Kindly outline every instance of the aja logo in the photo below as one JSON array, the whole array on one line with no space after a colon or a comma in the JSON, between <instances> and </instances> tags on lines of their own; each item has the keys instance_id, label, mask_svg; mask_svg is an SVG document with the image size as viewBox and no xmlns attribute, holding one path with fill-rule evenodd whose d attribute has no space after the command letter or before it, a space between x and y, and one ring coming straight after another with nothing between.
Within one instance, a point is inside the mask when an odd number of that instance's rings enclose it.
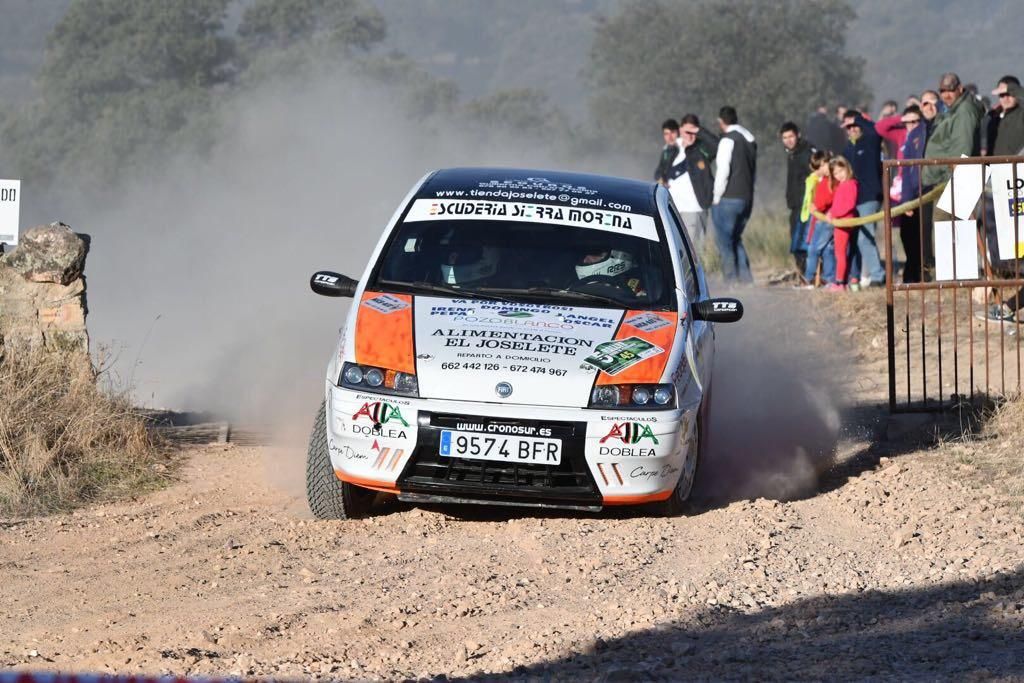
<instances>
[{"instance_id":1,"label":"aja logo","mask_svg":"<svg viewBox=\"0 0 1024 683\"><path fill-rule=\"evenodd\" d=\"M383 402L373 402L371 403L365 403L359 411L352 416L352 421L358 421L361 417L365 417L373 423L382 425L397 421L403 426L408 428L409 424L403 417L399 407L394 405Z\"/></svg>"},{"instance_id":2,"label":"aja logo","mask_svg":"<svg viewBox=\"0 0 1024 683\"><path fill-rule=\"evenodd\" d=\"M644 423L630 422L623 423L615 423L610 431L599 441L602 444L611 439L618 439L624 444L637 444L646 438L650 439L656 446L659 442L650 427L650 426Z\"/></svg>"}]
</instances>

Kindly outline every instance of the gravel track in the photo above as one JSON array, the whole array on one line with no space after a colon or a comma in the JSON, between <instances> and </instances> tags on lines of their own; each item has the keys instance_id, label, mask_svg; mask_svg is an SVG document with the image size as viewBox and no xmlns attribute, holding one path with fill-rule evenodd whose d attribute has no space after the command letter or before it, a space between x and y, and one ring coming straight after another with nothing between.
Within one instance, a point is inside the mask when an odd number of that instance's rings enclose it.
<instances>
[{"instance_id":1,"label":"gravel track","mask_svg":"<svg viewBox=\"0 0 1024 683\"><path fill-rule=\"evenodd\" d=\"M188 452L176 485L139 499L90 507L68 515L0 522L0 667L122 673L233 674L332 679L474 678L553 680L804 679L842 678L955 679L1024 679L1024 525L1018 508L994 489L972 485L947 457L906 444L880 442L879 410L861 404L830 415L814 392L793 381L803 401L787 395L783 381L769 372L761 378L780 399L745 409L720 393L728 419L700 480L704 509L693 516L669 519L620 510L594 515L455 507L411 508L393 503L373 519L331 522L312 521L301 495L302 453L269 448L213 446ZM826 441L833 418L842 423L824 459L797 445ZM748 377L754 362L725 349L729 368ZM755 356L758 366L790 367L787 356L762 352Z\"/></svg>"}]
</instances>

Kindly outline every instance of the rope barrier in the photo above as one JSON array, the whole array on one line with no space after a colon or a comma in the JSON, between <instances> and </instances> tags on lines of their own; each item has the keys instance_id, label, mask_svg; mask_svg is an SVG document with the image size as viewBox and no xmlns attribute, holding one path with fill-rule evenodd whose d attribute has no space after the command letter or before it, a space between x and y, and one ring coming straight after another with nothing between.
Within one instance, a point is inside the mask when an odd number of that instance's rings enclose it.
<instances>
[{"instance_id":1,"label":"rope barrier","mask_svg":"<svg viewBox=\"0 0 1024 683\"><path fill-rule=\"evenodd\" d=\"M889 212L893 215L902 214L918 208L925 203L929 203L938 199L947 184L942 183L920 197L891 208ZM882 220L884 213L884 209L867 216L854 218L839 219L831 222L834 227L841 228L848 228L857 227ZM818 220L830 222L826 215L812 209L811 212Z\"/></svg>"}]
</instances>

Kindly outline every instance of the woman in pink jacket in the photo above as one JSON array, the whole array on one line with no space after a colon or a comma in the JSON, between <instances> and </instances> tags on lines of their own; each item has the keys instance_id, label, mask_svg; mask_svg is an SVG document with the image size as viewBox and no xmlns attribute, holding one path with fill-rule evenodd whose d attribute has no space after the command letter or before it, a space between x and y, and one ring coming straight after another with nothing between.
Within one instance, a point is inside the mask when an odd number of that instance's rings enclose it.
<instances>
[{"instance_id":1,"label":"woman in pink jacket","mask_svg":"<svg viewBox=\"0 0 1024 683\"><path fill-rule=\"evenodd\" d=\"M828 213L828 222L834 225L836 220L856 217L858 185L851 165L845 157L837 156L830 161L830 180L833 190L833 200ZM846 291L850 264L849 251L851 236L855 234L856 228L843 228L835 225L834 236L834 243L836 263L836 272L835 283L828 287L829 291Z\"/></svg>"}]
</instances>

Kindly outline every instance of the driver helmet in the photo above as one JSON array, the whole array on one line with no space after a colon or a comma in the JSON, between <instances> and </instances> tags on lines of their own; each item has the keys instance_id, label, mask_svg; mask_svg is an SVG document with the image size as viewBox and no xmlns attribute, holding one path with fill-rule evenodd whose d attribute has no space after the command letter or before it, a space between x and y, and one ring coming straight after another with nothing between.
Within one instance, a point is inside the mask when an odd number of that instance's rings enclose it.
<instances>
[{"instance_id":1,"label":"driver helmet","mask_svg":"<svg viewBox=\"0 0 1024 683\"><path fill-rule=\"evenodd\" d=\"M472 245L453 245L449 249L440 267L443 283L451 285L456 284L460 285L474 282L494 275L497 271L499 256L497 248L488 246Z\"/></svg>"},{"instance_id":2,"label":"driver helmet","mask_svg":"<svg viewBox=\"0 0 1024 683\"><path fill-rule=\"evenodd\" d=\"M575 268L578 279L582 280L594 276L604 276L613 277L626 272L634 267L634 262L630 253L618 250L600 249L591 249L582 254Z\"/></svg>"}]
</instances>

